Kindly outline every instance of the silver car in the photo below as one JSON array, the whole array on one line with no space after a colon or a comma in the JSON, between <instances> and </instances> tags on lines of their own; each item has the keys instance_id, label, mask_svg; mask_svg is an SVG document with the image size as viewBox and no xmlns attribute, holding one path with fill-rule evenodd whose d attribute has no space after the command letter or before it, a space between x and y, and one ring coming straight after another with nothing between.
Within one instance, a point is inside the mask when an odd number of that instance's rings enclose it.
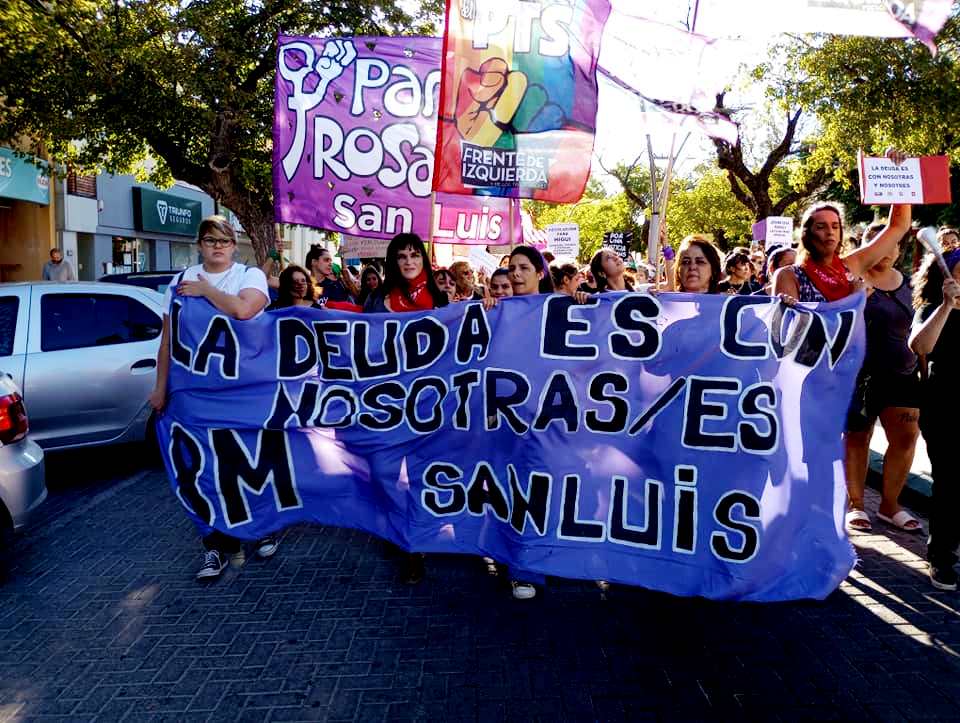
<instances>
[{"instance_id":1,"label":"silver car","mask_svg":"<svg viewBox=\"0 0 960 723\"><path fill-rule=\"evenodd\" d=\"M30 516L47 497L43 450L27 436L29 427L25 407L18 390L8 376L0 374L0 551L3 546L3 541L10 533L20 531L27 523Z\"/></svg>"},{"instance_id":2,"label":"silver car","mask_svg":"<svg viewBox=\"0 0 960 723\"><path fill-rule=\"evenodd\" d=\"M163 296L153 290L116 284L91 282L27 282L0 284L0 373L8 373L21 390L30 414L31 438L46 450L143 440L149 436L151 412L147 399L155 384L156 358L162 330Z\"/></svg>"}]
</instances>

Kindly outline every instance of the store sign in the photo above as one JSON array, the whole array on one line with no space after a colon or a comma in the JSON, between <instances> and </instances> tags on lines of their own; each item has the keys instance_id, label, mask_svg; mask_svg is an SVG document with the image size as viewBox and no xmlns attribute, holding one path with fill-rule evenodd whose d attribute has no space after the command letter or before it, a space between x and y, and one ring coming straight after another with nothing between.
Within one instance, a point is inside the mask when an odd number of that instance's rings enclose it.
<instances>
[{"instance_id":1,"label":"store sign","mask_svg":"<svg viewBox=\"0 0 960 723\"><path fill-rule=\"evenodd\" d=\"M195 236L202 218L202 202L134 186L133 195L135 228L140 231L187 236Z\"/></svg>"},{"instance_id":2,"label":"store sign","mask_svg":"<svg viewBox=\"0 0 960 723\"><path fill-rule=\"evenodd\" d=\"M32 158L18 158L10 148L0 148L0 197L4 198L28 201L39 204L48 205L50 201L49 182L49 176L45 172L45 168L38 168L34 163Z\"/></svg>"}]
</instances>

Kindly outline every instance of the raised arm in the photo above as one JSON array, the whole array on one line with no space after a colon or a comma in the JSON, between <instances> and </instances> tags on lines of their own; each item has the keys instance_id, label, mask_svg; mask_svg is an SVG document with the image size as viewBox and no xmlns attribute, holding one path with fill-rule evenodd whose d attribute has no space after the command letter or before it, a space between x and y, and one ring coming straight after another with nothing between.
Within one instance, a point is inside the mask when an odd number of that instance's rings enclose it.
<instances>
[{"instance_id":1,"label":"raised arm","mask_svg":"<svg viewBox=\"0 0 960 723\"><path fill-rule=\"evenodd\" d=\"M890 209L890 213L886 227L869 243L844 256L843 260L848 270L856 276L861 276L883 258L896 253L898 244L903 237L911 229L912 213L912 207L908 205L893 205Z\"/></svg>"},{"instance_id":2,"label":"raised arm","mask_svg":"<svg viewBox=\"0 0 960 723\"><path fill-rule=\"evenodd\" d=\"M909 345L912 351L919 355L925 355L931 353L935 347L951 312L960 305L960 284L950 277L943 282L943 301L929 317L922 323L914 327L909 339Z\"/></svg>"}]
</instances>

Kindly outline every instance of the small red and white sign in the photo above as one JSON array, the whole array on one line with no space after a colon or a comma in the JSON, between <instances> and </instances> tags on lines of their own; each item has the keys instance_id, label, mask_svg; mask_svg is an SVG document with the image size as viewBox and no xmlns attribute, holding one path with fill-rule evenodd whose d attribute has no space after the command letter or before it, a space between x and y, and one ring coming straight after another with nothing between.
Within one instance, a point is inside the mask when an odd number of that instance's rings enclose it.
<instances>
[{"instance_id":1,"label":"small red and white sign","mask_svg":"<svg viewBox=\"0 0 960 723\"><path fill-rule=\"evenodd\" d=\"M866 205L881 204L951 204L949 160L946 156L930 156L907 158L899 165L885 157L868 157L861 153L859 157L859 167L861 202Z\"/></svg>"}]
</instances>

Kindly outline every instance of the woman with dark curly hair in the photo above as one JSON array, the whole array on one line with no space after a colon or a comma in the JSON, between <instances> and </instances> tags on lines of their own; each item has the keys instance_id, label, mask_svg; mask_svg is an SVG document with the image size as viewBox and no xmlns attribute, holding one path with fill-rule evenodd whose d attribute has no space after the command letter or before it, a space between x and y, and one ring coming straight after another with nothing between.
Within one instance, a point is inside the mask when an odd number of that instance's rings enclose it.
<instances>
[{"instance_id":1,"label":"woman with dark curly hair","mask_svg":"<svg viewBox=\"0 0 960 723\"><path fill-rule=\"evenodd\" d=\"M278 297L266 310L272 310L296 306L317 307L315 300L315 289L309 274L304 268L297 265L289 265L280 273L278 281Z\"/></svg>"},{"instance_id":2,"label":"woman with dark curly hair","mask_svg":"<svg viewBox=\"0 0 960 723\"><path fill-rule=\"evenodd\" d=\"M920 412L920 429L926 443L932 471L933 485L930 509L927 557L932 586L942 590L956 590L958 578L954 566L957 561L957 549L960 544L960 487L958 483L954 450L955 443L956 371L960 366L960 314L953 313L960 307L960 249L946 254L945 261L951 276L945 278L934 256L927 256L914 277L914 305L916 313L909 341L911 349L926 361L927 369L921 393Z\"/></svg>"},{"instance_id":3,"label":"woman with dark curly hair","mask_svg":"<svg viewBox=\"0 0 960 723\"><path fill-rule=\"evenodd\" d=\"M692 234L682 241L678 250L676 262L667 258L667 268L668 290L691 293L710 294L719 293L719 286L722 276L722 268L720 252L708 238L699 234Z\"/></svg>"},{"instance_id":4,"label":"woman with dark curly hair","mask_svg":"<svg viewBox=\"0 0 960 723\"><path fill-rule=\"evenodd\" d=\"M383 281L377 267L371 265L365 267L360 276L360 292L358 296L358 305L363 307L370 295L378 290Z\"/></svg>"}]
</instances>

